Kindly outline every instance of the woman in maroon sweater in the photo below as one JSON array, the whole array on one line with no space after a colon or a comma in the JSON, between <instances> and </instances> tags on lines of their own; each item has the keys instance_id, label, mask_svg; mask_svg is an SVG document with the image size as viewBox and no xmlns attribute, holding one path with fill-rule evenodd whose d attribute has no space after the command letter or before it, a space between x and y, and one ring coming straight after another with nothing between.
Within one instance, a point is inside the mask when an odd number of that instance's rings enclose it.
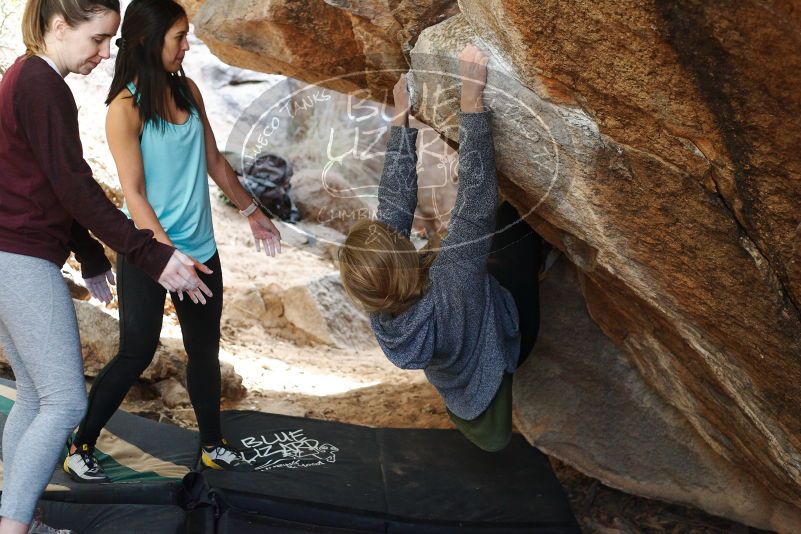
<instances>
[{"instance_id":1,"label":"woman in maroon sweater","mask_svg":"<svg viewBox=\"0 0 801 534\"><path fill-rule=\"evenodd\" d=\"M107 283L114 279L101 245L90 236L87 229L171 292L186 293L193 301L203 303L211 293L194 269L209 270L171 247L157 242L150 230L140 230L107 199L83 158L74 98L63 78L69 73L88 74L109 54L110 41L120 24L119 0L28 0L23 21L23 35L27 51L6 72L0 84L0 293L0 343L10 361L17 381L17 398L5 424L3 439L4 484L0 506L0 534L28 533L37 501L48 481L67 436L81 420L87 406L75 309L60 271L71 250L75 253L91 293L106 302L111 298ZM47 527L34 522L30 532L48 532Z\"/></svg>"}]
</instances>

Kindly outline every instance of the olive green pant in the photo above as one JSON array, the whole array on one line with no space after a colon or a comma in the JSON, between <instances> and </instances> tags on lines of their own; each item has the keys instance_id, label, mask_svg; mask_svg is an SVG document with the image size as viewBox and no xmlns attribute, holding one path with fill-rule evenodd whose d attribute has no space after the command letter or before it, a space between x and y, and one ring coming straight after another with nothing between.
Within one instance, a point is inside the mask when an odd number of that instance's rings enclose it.
<instances>
[{"instance_id":1,"label":"olive green pant","mask_svg":"<svg viewBox=\"0 0 801 534\"><path fill-rule=\"evenodd\" d=\"M512 432L512 374L505 373L497 393L486 410L475 419L469 420L462 419L448 410L448 414L459 431L469 440L481 449L490 452L496 452L506 447L511 440Z\"/></svg>"}]
</instances>

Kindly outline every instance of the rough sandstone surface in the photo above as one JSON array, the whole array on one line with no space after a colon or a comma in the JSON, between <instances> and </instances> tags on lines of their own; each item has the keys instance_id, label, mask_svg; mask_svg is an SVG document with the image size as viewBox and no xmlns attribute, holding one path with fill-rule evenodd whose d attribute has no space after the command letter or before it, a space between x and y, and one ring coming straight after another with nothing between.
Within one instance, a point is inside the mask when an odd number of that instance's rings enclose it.
<instances>
[{"instance_id":1,"label":"rough sandstone surface","mask_svg":"<svg viewBox=\"0 0 801 534\"><path fill-rule=\"evenodd\" d=\"M580 287L590 316L646 385L626 400L653 411L652 420L698 437L686 442L709 449L692 457L737 487L728 500L714 484L697 484L685 474L682 455L675 456L668 483L616 470L589 453L580 459L569 450L598 448L598 441L550 442L547 450L610 484L654 497L685 502L760 526L791 532L801 513L801 294L801 149L801 107L796 74L801 66L801 14L789 0L745 1L723 6L698 0L585 2L462 0L461 13L443 21L422 9L409 27L413 38L388 37L386 24L397 11L378 1L329 2L208 0L193 18L199 34L222 59L241 66L292 75L311 82L349 73L355 76L324 83L337 90L369 89L375 97L390 89L393 77L363 75L366 68L395 69L411 61L418 117L454 140L458 90L450 77L457 52L467 42L480 42L492 50L489 81L501 189L549 241L561 249L580 270ZM538 411L522 394L516 408L521 429L536 444L543 444ZM774 505L736 509L749 486ZM538 398L537 402L559 406L559 398ZM605 349L599 345L587 358L601 357ZM599 381L615 379L596 368ZM656 407L645 399L660 399L664 406ZM565 423L552 418L555 433Z\"/></svg>"},{"instance_id":2,"label":"rough sandstone surface","mask_svg":"<svg viewBox=\"0 0 801 534\"><path fill-rule=\"evenodd\" d=\"M539 337L535 351L515 376L516 423L541 450L597 477L604 483L639 495L702 506L715 514L743 521L764 518L763 524L791 526L798 523L800 517L797 509L773 496L753 477L712 451L683 415L648 385L628 356L615 346L589 315L582 291L594 283L562 257L539 288L542 302L555 304L543 307Z\"/></svg>"},{"instance_id":3,"label":"rough sandstone surface","mask_svg":"<svg viewBox=\"0 0 801 534\"><path fill-rule=\"evenodd\" d=\"M307 81L325 81L326 86L340 90L368 89L374 95L383 97L397 78L397 73L408 68L403 51L408 52L421 30L444 19L458 11L455 0L402 0L398 2L375 0L364 2L341 0L289 0L209 0L205 1L191 0L183 2L189 10L198 35L221 60L233 65L290 76Z\"/></svg>"}]
</instances>

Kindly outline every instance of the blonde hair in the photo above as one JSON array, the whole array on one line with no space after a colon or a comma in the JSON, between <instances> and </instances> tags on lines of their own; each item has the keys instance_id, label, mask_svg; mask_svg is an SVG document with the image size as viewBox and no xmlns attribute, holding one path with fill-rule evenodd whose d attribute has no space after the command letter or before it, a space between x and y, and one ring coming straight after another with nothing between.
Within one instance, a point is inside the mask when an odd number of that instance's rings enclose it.
<instances>
[{"instance_id":1,"label":"blonde hair","mask_svg":"<svg viewBox=\"0 0 801 534\"><path fill-rule=\"evenodd\" d=\"M439 236L434 236L422 250L418 251L409 239L397 232L385 223L375 220L360 220L351 227L344 245L339 252L340 272L343 285L348 295L368 313L381 312L397 315L406 310L425 294L428 284L428 272L436 257L433 249L439 245Z\"/></svg>"},{"instance_id":2,"label":"blonde hair","mask_svg":"<svg viewBox=\"0 0 801 534\"><path fill-rule=\"evenodd\" d=\"M50 23L55 16L61 16L70 27L75 27L89 20L94 16L106 10L110 10L120 13L119 0L27 0L22 22L22 33L27 55L43 54L45 46L45 37Z\"/></svg>"}]
</instances>

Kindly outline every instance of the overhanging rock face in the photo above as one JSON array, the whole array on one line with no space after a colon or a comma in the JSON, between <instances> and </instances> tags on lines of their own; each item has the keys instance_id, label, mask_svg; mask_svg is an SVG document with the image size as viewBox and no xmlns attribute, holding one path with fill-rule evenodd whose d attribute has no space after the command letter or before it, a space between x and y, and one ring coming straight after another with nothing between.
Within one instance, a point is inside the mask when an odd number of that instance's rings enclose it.
<instances>
[{"instance_id":1,"label":"overhanging rock face","mask_svg":"<svg viewBox=\"0 0 801 534\"><path fill-rule=\"evenodd\" d=\"M753 524L788 532L801 521L801 249L801 95L797 78L801 68L801 13L790 0L744 1L723 6L701 0L574 2L507 0L462 0L457 15L452 2L314 1L208 0L193 17L199 34L221 58L240 66L283 73L310 81L360 73L325 83L338 90L368 89L376 99L391 88L396 70L412 64L417 115L454 140L458 98L452 77L455 56L467 41L489 47L494 133L502 190L549 241L564 251L580 271L580 287L590 316L648 388L627 401L649 407L645 393L661 400L707 450L708 469L741 475L741 488L760 486L761 503L773 498L774 504L732 511L733 501L722 504L714 485L694 487L678 456L672 483L651 484L647 490L620 482L603 463L586 462L578 467L610 484L670 500L682 500L679 488L692 486L685 501ZM518 395L517 415L530 440L540 443L543 430L527 395ZM556 456L571 457L551 442L548 449ZM562 447L592 447L591 443L564 443ZM375 75L362 72L372 68L386 71Z\"/></svg>"},{"instance_id":2,"label":"overhanging rock face","mask_svg":"<svg viewBox=\"0 0 801 534\"><path fill-rule=\"evenodd\" d=\"M752 476L713 451L678 410L666 402L643 378L628 356L619 350L589 316L582 292L592 291L592 282L578 269L562 258L551 270L540 287L542 318L537 348L526 363L515 375L514 392L517 425L526 436L542 450L598 478L606 484L630 493L688 504L722 516L791 532L801 519L797 508L776 498Z\"/></svg>"},{"instance_id":3,"label":"overhanging rock face","mask_svg":"<svg viewBox=\"0 0 801 534\"><path fill-rule=\"evenodd\" d=\"M374 0L360 1L338 0L214 0L180 0L190 13L198 35L218 57L230 64L262 71L290 76L309 82L321 82L328 87L342 91L365 89L376 99L384 99L400 73L409 68L405 57L420 31L458 12L455 0Z\"/></svg>"}]
</instances>

